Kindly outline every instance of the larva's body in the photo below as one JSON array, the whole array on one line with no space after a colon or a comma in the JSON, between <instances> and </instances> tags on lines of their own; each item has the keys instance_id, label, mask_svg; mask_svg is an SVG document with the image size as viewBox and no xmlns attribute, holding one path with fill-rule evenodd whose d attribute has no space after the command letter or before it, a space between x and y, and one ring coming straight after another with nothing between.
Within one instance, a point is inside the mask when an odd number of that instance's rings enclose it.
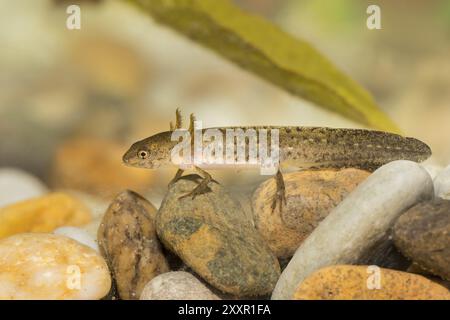
<instances>
[{"instance_id":1,"label":"larva's body","mask_svg":"<svg viewBox=\"0 0 450 320\"><path fill-rule=\"evenodd\" d=\"M419 162L426 160L431 154L430 148L424 143L416 139L385 132L356 129L339 129L319 127L281 127L280 132L280 144L281 162L285 162L300 168L310 167L321 168L333 168L352 167L373 170L389 162L401 159Z\"/></svg>"},{"instance_id":2,"label":"larva's body","mask_svg":"<svg viewBox=\"0 0 450 320\"><path fill-rule=\"evenodd\" d=\"M416 139L385 132L357 129L342 129L321 127L261 126L253 127L230 127L214 128L221 131L224 136L227 129L240 129L244 131L251 129L258 131L263 128L269 131L277 128L279 135L280 165L286 165L299 168L333 168L354 167L369 170L373 170L386 163L401 159L419 162L423 161L431 155L431 150L426 144ZM123 158L125 163L132 166L147 168L154 168L171 164L171 150L179 142L171 140L172 131L166 131L137 142L131 146ZM248 151L248 139L245 144Z\"/></svg>"}]
</instances>

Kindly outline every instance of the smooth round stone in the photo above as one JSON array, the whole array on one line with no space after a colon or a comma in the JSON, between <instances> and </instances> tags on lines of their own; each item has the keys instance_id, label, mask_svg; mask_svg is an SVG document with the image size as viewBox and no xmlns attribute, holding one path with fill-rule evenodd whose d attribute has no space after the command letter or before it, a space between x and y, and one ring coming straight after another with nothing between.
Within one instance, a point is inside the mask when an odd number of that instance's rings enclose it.
<instances>
[{"instance_id":1,"label":"smooth round stone","mask_svg":"<svg viewBox=\"0 0 450 320\"><path fill-rule=\"evenodd\" d=\"M85 193L106 199L112 199L118 193L127 188L141 192L145 192L154 180L155 172L148 170L142 170L135 168L124 166L122 162L122 155L126 146L110 141L100 139L84 138L78 138L64 142L55 153L54 165L52 171L52 186L59 189L67 189L83 191Z\"/></svg>"},{"instance_id":2,"label":"smooth round stone","mask_svg":"<svg viewBox=\"0 0 450 320\"><path fill-rule=\"evenodd\" d=\"M402 160L392 162L381 167L373 173L355 189L328 215L299 247L281 276L272 295L272 299L288 299L292 297L297 286L307 277L315 271L326 266L341 264L352 264L358 261L371 248L383 238L400 214L415 204L433 196L433 185L431 177L418 163Z\"/></svg>"},{"instance_id":3,"label":"smooth round stone","mask_svg":"<svg viewBox=\"0 0 450 320\"><path fill-rule=\"evenodd\" d=\"M80 191L70 190L63 190L67 193L74 196L82 201L90 211L92 216L92 220L87 224L78 227L89 234L92 239L97 239L97 232L100 226L101 221L104 215L110 204L110 201L93 196Z\"/></svg>"},{"instance_id":4,"label":"smooth round stone","mask_svg":"<svg viewBox=\"0 0 450 320\"><path fill-rule=\"evenodd\" d=\"M140 300L219 300L221 299L208 289L203 283L190 273L182 271L176 271L164 273L152 279L144 288L141 295Z\"/></svg>"},{"instance_id":5,"label":"smooth round stone","mask_svg":"<svg viewBox=\"0 0 450 320\"><path fill-rule=\"evenodd\" d=\"M40 233L23 233L0 240L0 299L99 299L103 297L109 292L111 285L110 273L104 259L92 249L64 236Z\"/></svg>"},{"instance_id":6,"label":"smooth round stone","mask_svg":"<svg viewBox=\"0 0 450 320\"><path fill-rule=\"evenodd\" d=\"M120 299L139 299L144 286L157 275L169 271L169 267L156 234L155 220L156 214L156 208L148 201L136 193L128 190L119 194L110 205L103 218L98 230L97 239L102 254L107 260L114 278Z\"/></svg>"},{"instance_id":7,"label":"smooth round stone","mask_svg":"<svg viewBox=\"0 0 450 320\"><path fill-rule=\"evenodd\" d=\"M53 231L53 233L67 237L77 241L82 244L87 246L93 249L98 252L99 252L98 244L97 243L93 237L86 231L80 228L67 226L69 227L60 227Z\"/></svg>"},{"instance_id":8,"label":"smooth round stone","mask_svg":"<svg viewBox=\"0 0 450 320\"><path fill-rule=\"evenodd\" d=\"M7 206L0 209L0 239L15 234L27 232L51 232L55 229L61 226L80 226L91 222L91 214L89 209L77 198L65 193L59 192L55 192L39 197L30 199Z\"/></svg>"},{"instance_id":9,"label":"smooth round stone","mask_svg":"<svg viewBox=\"0 0 450 320\"><path fill-rule=\"evenodd\" d=\"M434 181L435 191L435 196L443 199L450 200L450 165L447 167L438 175L437 176Z\"/></svg>"},{"instance_id":10,"label":"smooth round stone","mask_svg":"<svg viewBox=\"0 0 450 320\"><path fill-rule=\"evenodd\" d=\"M422 276L404 272L381 268L374 266L361 266L340 265L323 268L317 271L304 280L294 293L293 298L297 300L450 300L450 292L444 287Z\"/></svg>"},{"instance_id":11,"label":"smooth round stone","mask_svg":"<svg viewBox=\"0 0 450 320\"><path fill-rule=\"evenodd\" d=\"M443 168L440 166L428 163L426 163L427 161L426 162L421 164L430 175L432 179L434 179L442 172Z\"/></svg>"},{"instance_id":12,"label":"smooth round stone","mask_svg":"<svg viewBox=\"0 0 450 320\"><path fill-rule=\"evenodd\" d=\"M302 242L329 213L336 206L361 182L371 174L366 171L350 168L339 170L307 170L285 174L283 175L285 186L286 204L283 204L281 213L279 204L273 211L271 206L273 197L276 193L276 182L275 178L267 180L261 184L253 194L252 205L255 224L259 232L274 253L280 258L290 258Z\"/></svg>"},{"instance_id":13,"label":"smooth round stone","mask_svg":"<svg viewBox=\"0 0 450 320\"><path fill-rule=\"evenodd\" d=\"M91 238L97 239L97 235L102 219L102 217L100 217L93 220L89 223L79 228L81 229L85 232L88 233Z\"/></svg>"},{"instance_id":14,"label":"smooth round stone","mask_svg":"<svg viewBox=\"0 0 450 320\"><path fill-rule=\"evenodd\" d=\"M194 180L200 178L194 174L183 178L170 186L157 215L157 233L164 245L179 256L183 261L187 265L211 285L225 293L242 297L267 295L272 291L280 272L278 261L245 214L239 204L220 184L212 182L209 184L210 192L197 195L194 200L190 197L179 198L194 189L199 184Z\"/></svg>"},{"instance_id":15,"label":"smooth round stone","mask_svg":"<svg viewBox=\"0 0 450 320\"><path fill-rule=\"evenodd\" d=\"M78 190L62 189L62 191L78 199L85 204L90 211L92 215L92 219L95 220L99 218L101 219L106 211L110 204L110 200L108 200L91 195Z\"/></svg>"},{"instance_id":16,"label":"smooth round stone","mask_svg":"<svg viewBox=\"0 0 450 320\"><path fill-rule=\"evenodd\" d=\"M14 203L43 195L48 192L47 188L39 179L24 171L13 168L0 168L0 208Z\"/></svg>"},{"instance_id":17,"label":"smooth round stone","mask_svg":"<svg viewBox=\"0 0 450 320\"><path fill-rule=\"evenodd\" d=\"M450 280L450 200L445 200L437 198L436 200L425 202L418 204L403 214L397 221L394 228L394 242L401 252L417 264L423 269L446 280Z\"/></svg>"}]
</instances>

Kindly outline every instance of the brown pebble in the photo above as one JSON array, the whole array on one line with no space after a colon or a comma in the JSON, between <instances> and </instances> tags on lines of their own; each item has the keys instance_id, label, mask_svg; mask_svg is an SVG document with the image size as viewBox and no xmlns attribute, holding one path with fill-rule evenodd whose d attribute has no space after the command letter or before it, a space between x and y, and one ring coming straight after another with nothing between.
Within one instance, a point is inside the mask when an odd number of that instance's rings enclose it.
<instances>
[{"instance_id":1,"label":"brown pebble","mask_svg":"<svg viewBox=\"0 0 450 320\"><path fill-rule=\"evenodd\" d=\"M257 229L269 245L273 252L280 258L286 258L291 256L302 242L328 214L338 204L361 182L371 174L367 171L349 168L340 170L308 170L290 173L283 175L286 189L286 201L280 214L279 206L272 212L272 199L276 192L276 182L274 178L268 180L262 183L254 193L252 203L254 218Z\"/></svg>"},{"instance_id":2,"label":"brown pebble","mask_svg":"<svg viewBox=\"0 0 450 320\"><path fill-rule=\"evenodd\" d=\"M156 276L169 270L166 260L161 250L161 246L156 235L155 223L156 209L151 203L132 191L125 191L118 195L106 212L98 230L98 242L102 254L107 260L117 287L118 293L121 299L138 299L145 285Z\"/></svg>"},{"instance_id":3,"label":"brown pebble","mask_svg":"<svg viewBox=\"0 0 450 320\"><path fill-rule=\"evenodd\" d=\"M444 279L450 280L450 201L437 198L433 200L420 203L407 211L397 221L394 228L394 242L401 252L423 269Z\"/></svg>"}]
</instances>

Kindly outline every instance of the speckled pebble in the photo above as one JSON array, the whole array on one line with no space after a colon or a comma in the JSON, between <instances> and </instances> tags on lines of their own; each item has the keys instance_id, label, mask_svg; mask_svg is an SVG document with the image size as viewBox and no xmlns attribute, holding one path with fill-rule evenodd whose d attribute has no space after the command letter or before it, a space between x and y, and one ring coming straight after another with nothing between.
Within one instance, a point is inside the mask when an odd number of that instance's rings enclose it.
<instances>
[{"instance_id":1,"label":"speckled pebble","mask_svg":"<svg viewBox=\"0 0 450 320\"><path fill-rule=\"evenodd\" d=\"M401 216L396 223L394 229L394 241L396 245L403 254L411 259L423 269L431 273L450 281L450 200L437 199L435 200L421 203L410 209Z\"/></svg>"},{"instance_id":2,"label":"speckled pebble","mask_svg":"<svg viewBox=\"0 0 450 320\"><path fill-rule=\"evenodd\" d=\"M157 229L159 237L168 248L179 256L186 264L211 285L224 292L237 296L257 296L270 294L279 276L280 268L276 258L245 215L238 202L231 198L227 191L217 183L210 183L211 192L199 195L194 200L190 197L178 198L194 189L198 184L192 180L199 177L191 175L183 178L171 186L158 212L157 221Z\"/></svg>"},{"instance_id":3,"label":"speckled pebble","mask_svg":"<svg viewBox=\"0 0 450 320\"><path fill-rule=\"evenodd\" d=\"M107 260L114 278L120 299L139 299L142 290L147 283L156 276L170 270L162 250L161 245L156 235L155 219L156 209L151 203L133 191L124 191L117 196L106 211L98 230L97 240L102 254Z\"/></svg>"},{"instance_id":4,"label":"speckled pebble","mask_svg":"<svg viewBox=\"0 0 450 320\"><path fill-rule=\"evenodd\" d=\"M275 178L267 180L261 184L253 194L252 205L254 218L256 227L274 253L280 258L287 258L292 256L300 244L329 213L335 207L361 182L371 174L366 171L350 168L339 170L308 170L290 173L283 175L286 191L286 204L283 204L281 214L279 205L273 212L271 207L273 197L276 192L276 183Z\"/></svg>"},{"instance_id":5,"label":"speckled pebble","mask_svg":"<svg viewBox=\"0 0 450 320\"><path fill-rule=\"evenodd\" d=\"M387 269L379 268L375 266L361 266L339 265L321 269L315 272L303 281L295 291L293 298L297 300L394 300L450 300L450 292L446 288L419 275Z\"/></svg>"},{"instance_id":6,"label":"speckled pebble","mask_svg":"<svg viewBox=\"0 0 450 320\"><path fill-rule=\"evenodd\" d=\"M168 272L160 275L152 279L144 288L141 295L140 300L220 300L220 298L208 289L203 283L190 273L181 271L176 271L174 272Z\"/></svg>"}]
</instances>

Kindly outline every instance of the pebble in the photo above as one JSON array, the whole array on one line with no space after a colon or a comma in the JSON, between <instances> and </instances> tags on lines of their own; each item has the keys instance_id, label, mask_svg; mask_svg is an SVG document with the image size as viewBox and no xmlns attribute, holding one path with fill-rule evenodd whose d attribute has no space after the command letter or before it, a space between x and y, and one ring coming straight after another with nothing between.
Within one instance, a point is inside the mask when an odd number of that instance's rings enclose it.
<instances>
[{"instance_id":1,"label":"pebble","mask_svg":"<svg viewBox=\"0 0 450 320\"><path fill-rule=\"evenodd\" d=\"M107 259L117 287L118 294L121 299L139 299L143 288L154 277L169 270L167 262L162 252L162 248L156 235L155 219L156 213L155 207L149 202L136 193L129 191L124 191L115 198L106 212L100 225L97 238L102 255Z\"/></svg>"},{"instance_id":2,"label":"pebble","mask_svg":"<svg viewBox=\"0 0 450 320\"><path fill-rule=\"evenodd\" d=\"M93 220L88 224L85 225L79 228L81 229L88 234L91 238L96 239L97 239L97 233L101 223L102 219L102 217L98 217Z\"/></svg>"},{"instance_id":3,"label":"pebble","mask_svg":"<svg viewBox=\"0 0 450 320\"><path fill-rule=\"evenodd\" d=\"M450 292L444 287L422 276L404 272L370 266L337 265L323 268L315 272L303 281L295 291L293 298L297 300L450 300Z\"/></svg>"},{"instance_id":4,"label":"pebble","mask_svg":"<svg viewBox=\"0 0 450 320\"><path fill-rule=\"evenodd\" d=\"M418 204L403 214L397 221L394 228L394 240L396 245L402 253L416 263L423 269L441 277L446 280L450 280L450 200L437 199Z\"/></svg>"},{"instance_id":5,"label":"pebble","mask_svg":"<svg viewBox=\"0 0 450 320\"><path fill-rule=\"evenodd\" d=\"M43 195L47 193L48 191L46 187L39 179L24 171L13 168L0 168L0 208L14 203Z\"/></svg>"},{"instance_id":6,"label":"pebble","mask_svg":"<svg viewBox=\"0 0 450 320\"><path fill-rule=\"evenodd\" d=\"M296 252L281 276L272 295L272 299L288 299L293 296L296 287L308 276L314 271L327 266L339 264L351 264L357 261L370 248L386 234L400 214L415 204L433 196L433 184L430 176L419 164L410 161L400 160L384 165L373 173L342 201L319 225L301 245Z\"/></svg>"},{"instance_id":7,"label":"pebble","mask_svg":"<svg viewBox=\"0 0 450 320\"><path fill-rule=\"evenodd\" d=\"M14 234L28 232L51 232L55 229L61 226L80 226L91 222L91 214L87 207L76 198L68 194L57 192L30 199L7 206L0 209L0 239Z\"/></svg>"},{"instance_id":8,"label":"pebble","mask_svg":"<svg viewBox=\"0 0 450 320\"><path fill-rule=\"evenodd\" d=\"M429 159L423 163L421 163L422 167L429 173L432 179L434 179L442 172L443 168L440 166L434 164L428 163L427 163Z\"/></svg>"},{"instance_id":9,"label":"pebble","mask_svg":"<svg viewBox=\"0 0 450 320\"><path fill-rule=\"evenodd\" d=\"M168 272L155 277L148 283L147 283L142 292L140 300L219 300L221 299L203 284L203 283L190 273L182 271L175 271L173 272Z\"/></svg>"},{"instance_id":10,"label":"pebble","mask_svg":"<svg viewBox=\"0 0 450 320\"><path fill-rule=\"evenodd\" d=\"M64 191L74 195L85 203L91 212L93 217L90 223L87 224L80 227L83 231L88 233L91 238L97 239L97 233L104 215L110 205L110 201L103 199L87 194L83 192L71 190L66 190Z\"/></svg>"},{"instance_id":11,"label":"pebble","mask_svg":"<svg viewBox=\"0 0 450 320\"><path fill-rule=\"evenodd\" d=\"M144 192L151 184L156 171L138 169L124 166L122 162L122 157L124 150L128 147L117 143L100 139L91 139L77 138L66 142L57 150L51 175L53 187L57 188L78 190L90 194L107 199L113 199L118 193L127 188L140 192Z\"/></svg>"},{"instance_id":12,"label":"pebble","mask_svg":"<svg viewBox=\"0 0 450 320\"><path fill-rule=\"evenodd\" d=\"M87 232L80 228L67 226L65 227L60 227L53 231L54 234L65 236L74 240L78 241L78 242L91 248L98 252L99 252L98 244L97 243L93 237Z\"/></svg>"},{"instance_id":13,"label":"pebble","mask_svg":"<svg viewBox=\"0 0 450 320\"><path fill-rule=\"evenodd\" d=\"M354 262L351 264L360 265L376 265L383 268L392 269L402 271L407 271L411 264L411 261L402 254L395 245L393 239L393 233L392 228L371 247L366 249L364 253Z\"/></svg>"},{"instance_id":14,"label":"pebble","mask_svg":"<svg viewBox=\"0 0 450 320\"><path fill-rule=\"evenodd\" d=\"M92 249L64 236L41 233L23 233L0 240L0 299L101 299L109 292L111 285L110 275L105 260Z\"/></svg>"},{"instance_id":15,"label":"pebble","mask_svg":"<svg viewBox=\"0 0 450 320\"><path fill-rule=\"evenodd\" d=\"M329 213L335 207L361 182L371 174L366 171L350 168L339 170L308 170L290 173L284 175L286 195L286 204L283 204L281 214L279 205L273 212L271 207L273 197L276 192L276 182L275 178L267 180L260 185L254 193L252 201L253 214L256 227L273 252L280 258L290 258L302 242Z\"/></svg>"},{"instance_id":16,"label":"pebble","mask_svg":"<svg viewBox=\"0 0 450 320\"><path fill-rule=\"evenodd\" d=\"M241 297L267 295L272 291L279 276L280 272L278 261L245 214L237 201L231 198L228 192L218 183L210 183L209 187L212 191L196 196L194 200L190 197L180 198L197 186L198 175L191 175L182 178L170 187L157 214L157 233L167 248L178 255L183 261L188 266L212 286L226 293Z\"/></svg>"},{"instance_id":17,"label":"pebble","mask_svg":"<svg viewBox=\"0 0 450 320\"><path fill-rule=\"evenodd\" d=\"M101 198L75 190L63 189L62 191L71 195L82 201L90 211L92 215L92 219L95 220L100 218L101 219L109 206L111 201L106 199Z\"/></svg>"},{"instance_id":18,"label":"pebble","mask_svg":"<svg viewBox=\"0 0 450 320\"><path fill-rule=\"evenodd\" d=\"M443 199L450 200L450 166L449 164L434 180L435 192L435 196Z\"/></svg>"}]
</instances>

